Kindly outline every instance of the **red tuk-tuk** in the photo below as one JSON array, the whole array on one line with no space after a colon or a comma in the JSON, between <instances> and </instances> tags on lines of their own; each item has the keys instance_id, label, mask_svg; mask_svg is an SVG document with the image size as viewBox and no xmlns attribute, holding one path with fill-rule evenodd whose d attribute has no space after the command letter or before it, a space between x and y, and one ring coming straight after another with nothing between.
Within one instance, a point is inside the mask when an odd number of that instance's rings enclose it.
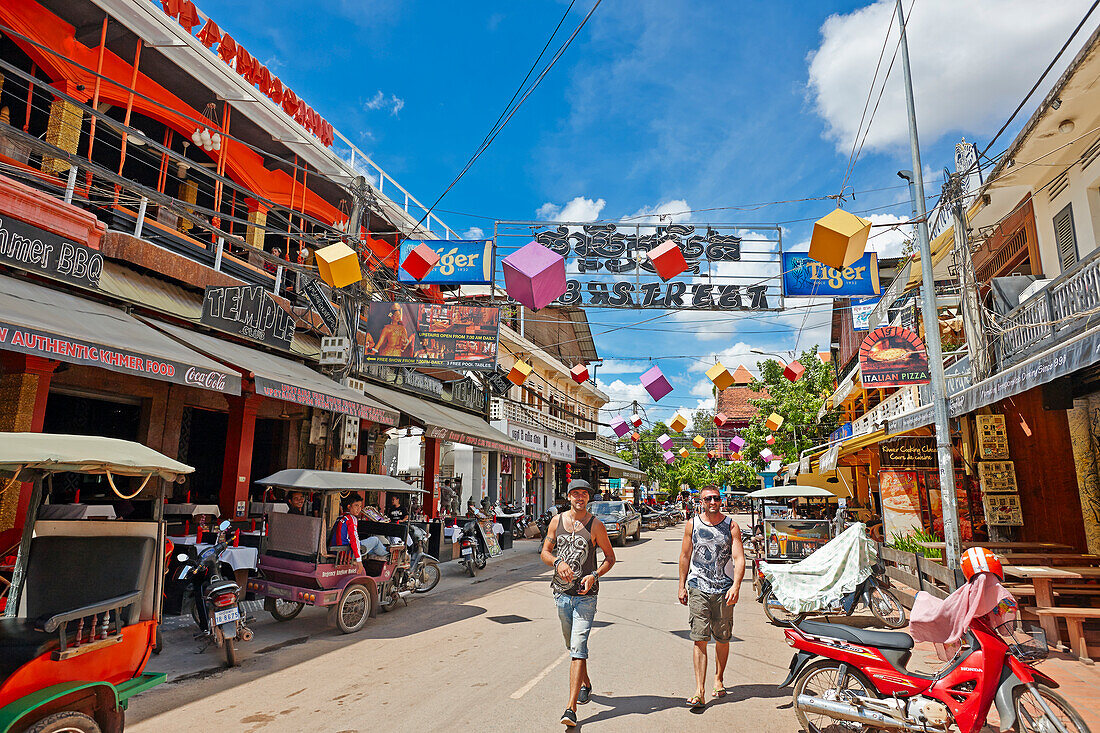
<instances>
[{"instance_id":1,"label":"red tuk-tuk","mask_svg":"<svg viewBox=\"0 0 1100 733\"><path fill-rule=\"evenodd\" d=\"M165 681L165 674L142 674L155 645L163 583L165 527L161 519L165 484L194 470L138 443L102 437L27 433L0 433L0 491L17 491L19 482L32 482L31 495L0 630L0 733L27 731L35 733L121 731L129 697ZM65 472L102 476L119 500L150 501L146 518L135 521L92 516L88 504L50 505L54 475Z\"/></svg>"},{"instance_id":2,"label":"red tuk-tuk","mask_svg":"<svg viewBox=\"0 0 1100 733\"><path fill-rule=\"evenodd\" d=\"M386 559L364 556L361 563L355 560L350 547L330 545L329 539L339 514L340 497L352 492L379 492L409 494L424 492L390 476L304 469L286 469L256 482L262 486L320 495L320 517L274 512L267 517L267 533L259 557L259 577L248 581L248 590L265 600L265 607L276 620L286 621L296 617L305 606L328 607L331 621L345 634L361 630L369 617L376 616L379 608L379 589L389 582L403 557L409 529L409 523L393 523L360 519L358 525L359 537L374 536L384 538L388 554Z\"/></svg>"}]
</instances>

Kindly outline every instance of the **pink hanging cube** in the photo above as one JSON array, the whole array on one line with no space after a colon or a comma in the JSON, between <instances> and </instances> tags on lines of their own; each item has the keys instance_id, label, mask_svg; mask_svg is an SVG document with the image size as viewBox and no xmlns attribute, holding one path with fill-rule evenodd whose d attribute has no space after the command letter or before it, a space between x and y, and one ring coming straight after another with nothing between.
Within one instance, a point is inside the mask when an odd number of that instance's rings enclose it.
<instances>
[{"instance_id":1,"label":"pink hanging cube","mask_svg":"<svg viewBox=\"0 0 1100 733\"><path fill-rule=\"evenodd\" d=\"M571 378L578 384L582 384L589 379L589 371L586 365L582 364L576 364L570 371Z\"/></svg>"},{"instance_id":2,"label":"pink hanging cube","mask_svg":"<svg viewBox=\"0 0 1100 733\"><path fill-rule=\"evenodd\" d=\"M675 454L670 451L666 450L663 454L663 458L667 464L672 464L675 459Z\"/></svg>"},{"instance_id":3,"label":"pink hanging cube","mask_svg":"<svg viewBox=\"0 0 1100 733\"><path fill-rule=\"evenodd\" d=\"M766 438L766 443L770 446L775 444L776 440L774 436L775 435L768 435Z\"/></svg>"},{"instance_id":4,"label":"pink hanging cube","mask_svg":"<svg viewBox=\"0 0 1100 733\"><path fill-rule=\"evenodd\" d=\"M667 451L672 449L673 443L672 439L666 434L662 434L657 440L657 442L661 449Z\"/></svg>"},{"instance_id":5,"label":"pink hanging cube","mask_svg":"<svg viewBox=\"0 0 1100 733\"><path fill-rule=\"evenodd\" d=\"M747 442L742 437L738 436L734 436L730 441L729 448L732 453L736 453L740 452Z\"/></svg>"},{"instance_id":6,"label":"pink hanging cube","mask_svg":"<svg viewBox=\"0 0 1100 733\"><path fill-rule=\"evenodd\" d=\"M643 386L654 400L658 401L672 391L672 387L658 366L654 366L641 375L640 380Z\"/></svg>"},{"instance_id":7,"label":"pink hanging cube","mask_svg":"<svg viewBox=\"0 0 1100 733\"><path fill-rule=\"evenodd\" d=\"M662 244L648 251L648 256L656 272L663 280L667 281L683 272L687 269L687 263L680 248L675 240L670 239Z\"/></svg>"},{"instance_id":8,"label":"pink hanging cube","mask_svg":"<svg viewBox=\"0 0 1100 733\"><path fill-rule=\"evenodd\" d=\"M616 417L611 423L611 427L616 436L622 437L630 431L628 424L620 417Z\"/></svg>"},{"instance_id":9,"label":"pink hanging cube","mask_svg":"<svg viewBox=\"0 0 1100 733\"><path fill-rule=\"evenodd\" d=\"M714 422L717 427L721 427L728 421L728 417L724 413L720 412L714 416Z\"/></svg>"},{"instance_id":10,"label":"pink hanging cube","mask_svg":"<svg viewBox=\"0 0 1100 733\"><path fill-rule=\"evenodd\" d=\"M784 376L789 380L793 382L798 381L804 373L805 368L799 361L795 360L787 365L784 370Z\"/></svg>"},{"instance_id":11,"label":"pink hanging cube","mask_svg":"<svg viewBox=\"0 0 1100 733\"><path fill-rule=\"evenodd\" d=\"M760 456L766 463L770 463L771 461L775 459L775 455L768 449L763 449L765 450L760 451Z\"/></svg>"},{"instance_id":12,"label":"pink hanging cube","mask_svg":"<svg viewBox=\"0 0 1100 733\"><path fill-rule=\"evenodd\" d=\"M401 268L418 281L424 278L439 261L439 255L427 245L422 242L411 249L405 259L401 264Z\"/></svg>"},{"instance_id":13,"label":"pink hanging cube","mask_svg":"<svg viewBox=\"0 0 1100 733\"><path fill-rule=\"evenodd\" d=\"M511 298L533 310L538 310L548 305L567 291L564 257L533 241L506 257L502 262L506 292Z\"/></svg>"},{"instance_id":14,"label":"pink hanging cube","mask_svg":"<svg viewBox=\"0 0 1100 733\"><path fill-rule=\"evenodd\" d=\"M630 423L635 427L640 427L642 423L642 418L640 414L634 413L630 419Z\"/></svg>"}]
</instances>

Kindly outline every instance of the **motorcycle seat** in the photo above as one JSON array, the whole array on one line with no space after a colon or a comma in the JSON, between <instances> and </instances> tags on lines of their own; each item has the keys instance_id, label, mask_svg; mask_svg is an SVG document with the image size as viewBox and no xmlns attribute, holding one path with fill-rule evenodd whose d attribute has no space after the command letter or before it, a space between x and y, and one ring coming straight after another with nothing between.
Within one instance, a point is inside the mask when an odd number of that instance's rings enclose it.
<instances>
[{"instance_id":1,"label":"motorcycle seat","mask_svg":"<svg viewBox=\"0 0 1100 733\"><path fill-rule=\"evenodd\" d=\"M906 651L911 650L914 645L914 640L909 634L898 632L889 632L866 629L840 624L809 621L804 621L797 624L797 628L804 632L815 636L839 639L862 645L885 649L892 649Z\"/></svg>"}]
</instances>

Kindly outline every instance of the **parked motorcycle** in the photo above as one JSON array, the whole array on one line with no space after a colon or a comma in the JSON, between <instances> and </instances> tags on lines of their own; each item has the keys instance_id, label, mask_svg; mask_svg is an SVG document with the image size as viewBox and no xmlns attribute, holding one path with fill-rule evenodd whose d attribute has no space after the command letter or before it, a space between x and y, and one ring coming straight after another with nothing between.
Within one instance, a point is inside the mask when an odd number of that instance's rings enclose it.
<instances>
[{"instance_id":1,"label":"parked motorcycle","mask_svg":"<svg viewBox=\"0 0 1100 733\"><path fill-rule=\"evenodd\" d=\"M843 596L839 604L831 608L826 608L811 612L792 614L778 602L770 583L765 579L761 585L761 594L765 613L772 623L783 626L801 622L812 613L825 616L837 615L851 616L860 603L867 607L877 619L890 629L903 628L908 623L905 608L889 588L889 581L885 574L885 567L880 561L875 564L867 578L850 593Z\"/></svg>"},{"instance_id":2,"label":"parked motorcycle","mask_svg":"<svg viewBox=\"0 0 1100 733\"><path fill-rule=\"evenodd\" d=\"M457 540L460 545L460 561L470 577L476 576L476 571L485 567L488 559L488 549L481 535L481 530L475 517L467 521L458 532Z\"/></svg>"},{"instance_id":3,"label":"parked motorcycle","mask_svg":"<svg viewBox=\"0 0 1100 733\"><path fill-rule=\"evenodd\" d=\"M917 675L906 669L915 641L906 633L867 630L844 625L803 621L784 631L789 645L797 649L782 687L793 683L794 708L804 731L909 731L927 733L976 733L983 728L991 707L996 707L1000 729L1044 733L1088 733L1089 729L1077 711L1053 689L1059 685L1032 665L1047 655L1047 643L1041 629L1020 633L1014 620L993 628L985 618L976 618L970 622L960 650L944 669L933 675Z\"/></svg>"},{"instance_id":4,"label":"parked motorcycle","mask_svg":"<svg viewBox=\"0 0 1100 733\"><path fill-rule=\"evenodd\" d=\"M438 559L424 552L423 546L428 536L424 530L414 525L409 525L409 545L398 557L396 567L389 581L385 582L379 592L379 604L382 611L387 612L396 606L397 602L406 598L413 593L425 593L435 588L441 580L441 573Z\"/></svg>"},{"instance_id":5,"label":"parked motorcycle","mask_svg":"<svg viewBox=\"0 0 1100 733\"><path fill-rule=\"evenodd\" d=\"M194 601L192 613L201 633L218 646L224 648L227 667L233 667L238 665L235 644L237 639L247 642L252 639L253 633L244 623L239 605L241 590L236 581L222 577L219 558L228 546L225 535L231 523L224 520L219 526L215 543L195 557L180 552L177 557L182 566L178 576L179 580L190 581Z\"/></svg>"}]
</instances>

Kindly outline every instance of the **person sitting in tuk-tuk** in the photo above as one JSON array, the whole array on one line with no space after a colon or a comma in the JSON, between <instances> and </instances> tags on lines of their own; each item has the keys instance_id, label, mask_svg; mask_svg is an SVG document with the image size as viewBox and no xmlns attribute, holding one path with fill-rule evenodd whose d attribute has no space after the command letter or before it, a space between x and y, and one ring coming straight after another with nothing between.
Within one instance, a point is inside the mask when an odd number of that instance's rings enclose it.
<instances>
[{"instance_id":1,"label":"person sitting in tuk-tuk","mask_svg":"<svg viewBox=\"0 0 1100 733\"><path fill-rule=\"evenodd\" d=\"M362 497L357 493L352 492L341 500L341 515L337 520L332 532L330 542L332 546L348 546L357 562L361 562L364 554L384 558L388 558L388 551L384 542L376 536L368 537L361 542L358 533L358 519L362 511L364 502Z\"/></svg>"},{"instance_id":2,"label":"person sitting in tuk-tuk","mask_svg":"<svg viewBox=\"0 0 1100 733\"><path fill-rule=\"evenodd\" d=\"M408 518L408 513L402 507L400 497L395 494L390 497L390 506L387 511L387 516L391 522L397 523L403 521Z\"/></svg>"},{"instance_id":3,"label":"person sitting in tuk-tuk","mask_svg":"<svg viewBox=\"0 0 1100 733\"><path fill-rule=\"evenodd\" d=\"M295 515L307 515L306 504L307 498L305 492L297 491L292 491L287 494L288 513Z\"/></svg>"}]
</instances>

